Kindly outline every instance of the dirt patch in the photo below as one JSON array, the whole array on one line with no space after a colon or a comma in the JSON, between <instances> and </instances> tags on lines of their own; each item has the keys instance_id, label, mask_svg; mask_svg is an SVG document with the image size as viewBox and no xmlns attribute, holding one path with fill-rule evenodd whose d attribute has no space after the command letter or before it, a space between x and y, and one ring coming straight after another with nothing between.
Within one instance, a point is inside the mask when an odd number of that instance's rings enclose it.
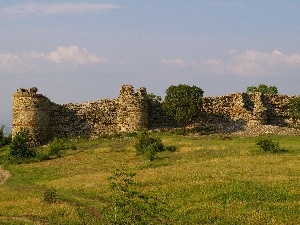
<instances>
[{"instance_id":1,"label":"dirt patch","mask_svg":"<svg viewBox=\"0 0 300 225\"><path fill-rule=\"evenodd\" d=\"M3 185L6 181L11 175L9 171L5 170L0 166L0 185Z\"/></svg>"}]
</instances>

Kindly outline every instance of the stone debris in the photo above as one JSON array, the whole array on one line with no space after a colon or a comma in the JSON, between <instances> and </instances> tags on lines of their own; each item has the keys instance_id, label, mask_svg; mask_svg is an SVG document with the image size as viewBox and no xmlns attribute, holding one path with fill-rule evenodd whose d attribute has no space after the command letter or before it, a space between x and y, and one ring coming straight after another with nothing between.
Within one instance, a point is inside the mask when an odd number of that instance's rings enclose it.
<instances>
[{"instance_id":1,"label":"stone debris","mask_svg":"<svg viewBox=\"0 0 300 225\"><path fill-rule=\"evenodd\" d=\"M270 134L289 135L298 135L300 134L300 130L298 129L293 128L276 126L272 125L262 125L258 126L248 126L243 130L232 133L239 136L256 136Z\"/></svg>"}]
</instances>

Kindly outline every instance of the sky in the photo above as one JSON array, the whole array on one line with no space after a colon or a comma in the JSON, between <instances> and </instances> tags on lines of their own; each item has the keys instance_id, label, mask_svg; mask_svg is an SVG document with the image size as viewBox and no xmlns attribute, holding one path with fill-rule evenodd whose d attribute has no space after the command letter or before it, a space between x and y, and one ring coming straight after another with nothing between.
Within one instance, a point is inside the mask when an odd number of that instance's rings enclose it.
<instances>
[{"instance_id":1,"label":"sky","mask_svg":"<svg viewBox=\"0 0 300 225\"><path fill-rule=\"evenodd\" d=\"M78 103L106 98L118 98L121 85L130 84L136 89L146 86L147 92L164 97L166 89L171 85L185 84L199 86L204 92L204 96L217 96L246 91L247 87L262 84L276 86L281 94L300 95L300 0L294 0L133 0L71 0L67 1L57 0L30 1L14 0L0 0L0 124L10 125L12 112L12 94L19 88L37 87L40 93L46 96L55 103Z\"/></svg>"}]
</instances>

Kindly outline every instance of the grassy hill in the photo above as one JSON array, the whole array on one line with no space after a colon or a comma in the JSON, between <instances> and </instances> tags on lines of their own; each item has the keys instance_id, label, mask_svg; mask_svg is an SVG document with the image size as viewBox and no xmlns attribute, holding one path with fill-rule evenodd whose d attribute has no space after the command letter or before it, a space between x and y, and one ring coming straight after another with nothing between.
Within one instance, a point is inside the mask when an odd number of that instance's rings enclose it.
<instances>
[{"instance_id":1,"label":"grassy hill","mask_svg":"<svg viewBox=\"0 0 300 225\"><path fill-rule=\"evenodd\" d=\"M178 152L160 152L154 161L150 161L142 155L136 156L134 145L137 138L131 137L101 138L89 141L82 139L73 141L76 146L76 150L60 150L59 157L48 160L17 165L1 165L5 169L10 171L11 176L0 188L0 224L101 224L101 217L102 209L110 202L113 193L109 186L108 177L113 173L114 169L121 166L130 168L137 174L133 179L139 183L143 193L150 193L156 196L168 204L170 224L300 224L300 162L300 136L280 136L274 135L268 136L279 142L281 147L289 151L281 154L262 153L258 151L257 141L265 137L222 136L218 135L182 136L165 133L157 133L156 136L162 139L164 144L178 146ZM49 190L58 201L49 204L44 201L45 195ZM4 154L7 148L1 148L0 155Z\"/></svg>"}]
</instances>

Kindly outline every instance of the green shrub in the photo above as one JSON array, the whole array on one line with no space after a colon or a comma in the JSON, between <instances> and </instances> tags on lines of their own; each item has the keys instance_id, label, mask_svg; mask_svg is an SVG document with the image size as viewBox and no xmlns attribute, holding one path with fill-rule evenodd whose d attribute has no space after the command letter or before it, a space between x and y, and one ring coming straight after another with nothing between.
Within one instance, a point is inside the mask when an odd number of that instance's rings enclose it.
<instances>
[{"instance_id":1,"label":"green shrub","mask_svg":"<svg viewBox=\"0 0 300 225\"><path fill-rule=\"evenodd\" d=\"M75 143L67 139L60 139L56 137L55 136L51 143L49 143L48 148L48 153L46 157L46 158L50 156L59 156L60 151L63 150L71 149L72 150L77 150Z\"/></svg>"},{"instance_id":2,"label":"green shrub","mask_svg":"<svg viewBox=\"0 0 300 225\"><path fill-rule=\"evenodd\" d=\"M150 135L147 129L143 129L137 133L137 141L135 145L137 155L144 155L151 161L153 161L155 159L156 155L156 153L166 151L174 152L177 151L178 148L175 146L165 146L160 138L155 138Z\"/></svg>"},{"instance_id":3,"label":"green shrub","mask_svg":"<svg viewBox=\"0 0 300 225\"><path fill-rule=\"evenodd\" d=\"M111 202L103 211L103 216L102 218L103 224L125 225L138 224L169 224L167 215L168 209L166 203L165 203L156 197L152 195L143 193L140 189L140 187L137 182L134 181L135 174L128 168L117 168L111 177L108 178L110 184L110 188L113 193L113 197Z\"/></svg>"},{"instance_id":4,"label":"green shrub","mask_svg":"<svg viewBox=\"0 0 300 225\"><path fill-rule=\"evenodd\" d=\"M48 189L44 192L44 196L43 201L48 204L52 204L58 201L58 198L56 189L55 189L52 187Z\"/></svg>"},{"instance_id":5,"label":"green shrub","mask_svg":"<svg viewBox=\"0 0 300 225\"><path fill-rule=\"evenodd\" d=\"M9 150L9 155L13 158L32 158L36 156L36 152L32 149L29 146L29 131L22 128L19 132L16 133L9 147L10 151Z\"/></svg>"},{"instance_id":6,"label":"green shrub","mask_svg":"<svg viewBox=\"0 0 300 225\"><path fill-rule=\"evenodd\" d=\"M137 142L135 145L137 155L145 154L149 160L153 160L154 159L157 152L161 152L164 151L164 146L161 139L152 137L149 134L148 130L144 129L140 131L139 130L137 137Z\"/></svg>"},{"instance_id":7,"label":"green shrub","mask_svg":"<svg viewBox=\"0 0 300 225\"><path fill-rule=\"evenodd\" d=\"M268 138L267 139L263 139L257 142L256 145L258 145L263 152L277 153L284 152L287 150L280 148L279 144L280 143L272 140L273 139Z\"/></svg>"},{"instance_id":8,"label":"green shrub","mask_svg":"<svg viewBox=\"0 0 300 225\"><path fill-rule=\"evenodd\" d=\"M68 149L68 147L65 141L65 140L57 138L58 137L54 137L54 138L51 143L50 143L48 147L49 151L49 155L54 155L58 154L60 150L64 150Z\"/></svg>"}]
</instances>

